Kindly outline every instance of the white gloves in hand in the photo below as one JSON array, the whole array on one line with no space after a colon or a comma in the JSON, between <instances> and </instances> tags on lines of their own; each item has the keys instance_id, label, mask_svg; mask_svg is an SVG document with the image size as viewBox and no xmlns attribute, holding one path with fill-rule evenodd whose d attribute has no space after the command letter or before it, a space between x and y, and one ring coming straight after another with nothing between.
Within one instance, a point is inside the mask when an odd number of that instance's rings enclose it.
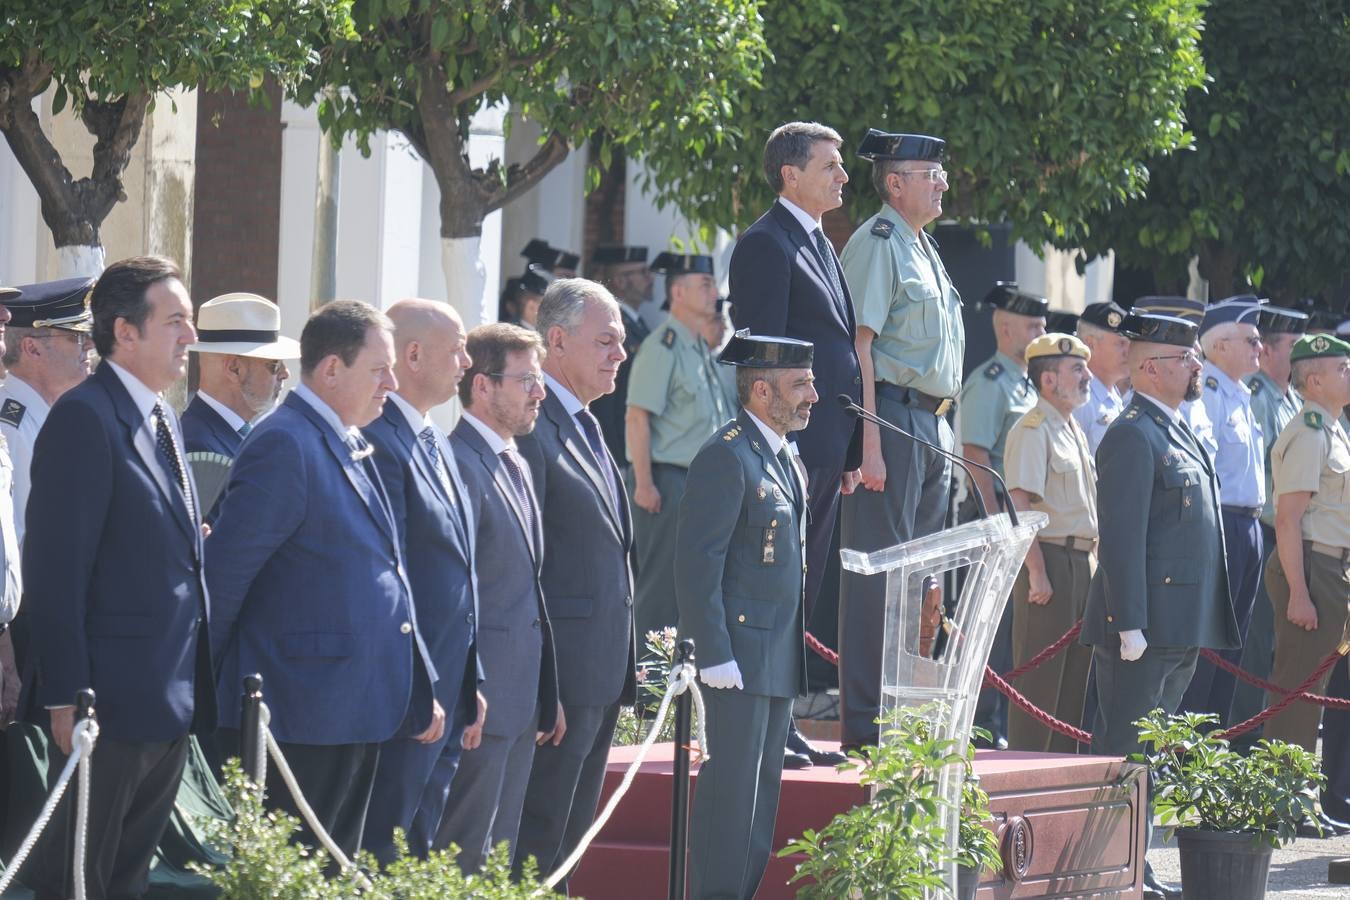
<instances>
[{"instance_id":1,"label":"white gloves in hand","mask_svg":"<svg viewBox=\"0 0 1350 900\"><path fill-rule=\"evenodd\" d=\"M708 687L718 689L738 688L743 689L744 685L742 676L736 661L734 659L728 662L700 669L699 678Z\"/></svg>"},{"instance_id":2,"label":"white gloves in hand","mask_svg":"<svg viewBox=\"0 0 1350 900\"><path fill-rule=\"evenodd\" d=\"M1148 644L1141 630L1120 631L1120 656L1123 661L1137 661L1147 649Z\"/></svg>"}]
</instances>

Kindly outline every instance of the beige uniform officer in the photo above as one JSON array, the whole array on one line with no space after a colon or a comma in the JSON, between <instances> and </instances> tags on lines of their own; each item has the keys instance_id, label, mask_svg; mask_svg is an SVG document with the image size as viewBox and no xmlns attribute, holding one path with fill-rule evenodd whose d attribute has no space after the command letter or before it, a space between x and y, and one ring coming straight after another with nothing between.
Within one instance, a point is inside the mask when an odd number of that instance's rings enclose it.
<instances>
[{"instance_id":1,"label":"beige uniform officer","mask_svg":"<svg viewBox=\"0 0 1350 900\"><path fill-rule=\"evenodd\" d=\"M1028 374L1040 395L1035 406L1018 420L1007 436L1004 460L1005 476L1011 499L1018 509L1045 512L1050 519L1029 551L1013 590L1013 663L1019 666L1065 633L1083 614L1090 582L1096 568L1095 552L1098 533L1095 465L1085 434L1071 413L1087 402L1092 377L1086 365L1091 353L1082 340L1053 332L1035 339L1026 350ZM1081 718L1091 651L1076 642L1019 680L1016 687L1039 707L1066 721L1075 722ZM1052 732L1015 707L1009 711L1009 749L1076 753L1076 741Z\"/></svg>"},{"instance_id":2,"label":"beige uniform officer","mask_svg":"<svg viewBox=\"0 0 1350 900\"><path fill-rule=\"evenodd\" d=\"M1337 419L1341 409L1350 401L1350 345L1328 334L1301 337L1291 352L1293 385L1305 397L1301 413L1282 431L1271 452L1276 508L1277 549L1266 570L1266 584L1274 612L1275 652L1270 681L1287 688L1296 687L1343 640L1350 597L1350 439ZM1297 702L1266 722L1264 736L1314 749L1322 710L1320 706ZM1324 675L1310 690L1321 694L1329 677ZM1267 694L1268 706L1281 698Z\"/></svg>"}]
</instances>

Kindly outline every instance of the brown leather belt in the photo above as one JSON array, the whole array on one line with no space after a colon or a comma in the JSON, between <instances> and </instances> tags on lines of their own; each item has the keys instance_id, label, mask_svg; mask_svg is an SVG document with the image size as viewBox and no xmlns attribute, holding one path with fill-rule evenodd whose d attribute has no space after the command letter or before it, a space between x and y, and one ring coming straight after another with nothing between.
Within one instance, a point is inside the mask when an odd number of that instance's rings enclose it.
<instances>
[{"instance_id":1,"label":"brown leather belt","mask_svg":"<svg viewBox=\"0 0 1350 900\"><path fill-rule=\"evenodd\" d=\"M1042 537L1038 539L1041 543L1064 547L1071 550L1077 550L1090 553L1096 551L1098 539L1070 536L1059 538Z\"/></svg>"},{"instance_id":2,"label":"brown leather belt","mask_svg":"<svg viewBox=\"0 0 1350 900\"><path fill-rule=\"evenodd\" d=\"M938 417L944 416L955 407L955 401L950 398L939 398L911 388L901 386L886 382L876 382L875 387L877 396L886 396L908 406L919 408L931 413Z\"/></svg>"},{"instance_id":3,"label":"brown leather belt","mask_svg":"<svg viewBox=\"0 0 1350 900\"><path fill-rule=\"evenodd\" d=\"M1324 544L1314 541L1305 541L1305 546L1309 547L1312 551L1338 559L1342 562L1350 561L1350 548L1338 547Z\"/></svg>"},{"instance_id":4,"label":"brown leather belt","mask_svg":"<svg viewBox=\"0 0 1350 900\"><path fill-rule=\"evenodd\" d=\"M1222 511L1235 515L1247 518L1259 518L1262 511L1262 507L1251 507L1223 504Z\"/></svg>"}]
</instances>

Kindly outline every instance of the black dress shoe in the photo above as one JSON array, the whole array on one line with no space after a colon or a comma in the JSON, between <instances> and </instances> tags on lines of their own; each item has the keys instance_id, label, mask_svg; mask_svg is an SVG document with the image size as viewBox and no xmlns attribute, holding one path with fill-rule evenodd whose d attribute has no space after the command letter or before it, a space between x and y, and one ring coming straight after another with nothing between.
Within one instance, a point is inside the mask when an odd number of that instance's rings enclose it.
<instances>
[{"instance_id":1,"label":"black dress shoe","mask_svg":"<svg viewBox=\"0 0 1350 900\"><path fill-rule=\"evenodd\" d=\"M785 748L783 768L787 770L801 770L810 768L814 765L812 761L806 754L794 752Z\"/></svg>"},{"instance_id":2,"label":"black dress shoe","mask_svg":"<svg viewBox=\"0 0 1350 900\"><path fill-rule=\"evenodd\" d=\"M1180 888L1172 886L1158 880L1149 866L1145 871L1143 886L1143 897L1147 900L1175 900L1183 895Z\"/></svg>"},{"instance_id":3,"label":"black dress shoe","mask_svg":"<svg viewBox=\"0 0 1350 900\"><path fill-rule=\"evenodd\" d=\"M1345 822L1333 817L1323 811L1318 813L1319 819L1327 836L1344 836L1350 833L1350 823Z\"/></svg>"},{"instance_id":4,"label":"black dress shoe","mask_svg":"<svg viewBox=\"0 0 1350 900\"><path fill-rule=\"evenodd\" d=\"M1332 837L1332 833L1321 822L1320 818L1314 815L1306 815L1300 822L1296 829L1296 837L1308 839L1320 839Z\"/></svg>"},{"instance_id":5,"label":"black dress shoe","mask_svg":"<svg viewBox=\"0 0 1350 900\"><path fill-rule=\"evenodd\" d=\"M813 765L827 766L834 767L847 762L847 756L842 752L820 750L813 745L794 727L789 731L786 741L786 749L790 752L805 755Z\"/></svg>"}]
</instances>

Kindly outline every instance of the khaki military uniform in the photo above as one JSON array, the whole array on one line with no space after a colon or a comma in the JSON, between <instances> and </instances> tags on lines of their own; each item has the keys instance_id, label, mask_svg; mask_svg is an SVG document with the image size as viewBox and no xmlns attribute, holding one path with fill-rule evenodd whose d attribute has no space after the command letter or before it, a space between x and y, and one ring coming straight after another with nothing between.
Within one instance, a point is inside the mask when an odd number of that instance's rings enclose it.
<instances>
[{"instance_id":1,"label":"khaki military uniform","mask_svg":"<svg viewBox=\"0 0 1350 900\"><path fill-rule=\"evenodd\" d=\"M1281 495L1297 492L1313 492L1302 522L1304 578L1319 621L1311 633L1287 620L1290 589L1278 552L1270 559L1265 582L1274 609L1275 653L1270 680L1283 687L1295 688L1343 639L1350 600L1350 440L1334 414L1314 403L1305 401L1300 415L1284 428L1271 453L1277 506ZM1297 702L1265 723L1264 736L1315 749L1321 707ZM1310 689L1316 693L1324 692L1329 675L1325 675ZM1268 706L1282 698L1269 693L1266 698Z\"/></svg>"},{"instance_id":2,"label":"khaki military uniform","mask_svg":"<svg viewBox=\"0 0 1350 900\"><path fill-rule=\"evenodd\" d=\"M1008 489L1020 489L1031 495L1033 509L1049 515L1048 525L1037 535L1053 595L1047 605L1029 604L1029 575L1025 565L1013 585L1013 665L1021 665L1070 629L1083 614L1091 580L1096 568L1095 551L1098 532L1095 464L1082 428L1072 417L1065 417L1042 398L1033 409L1021 417L1008 434L1004 462ZM1035 704L1063 721L1075 723L1081 718L1092 651L1076 642L1018 680L1017 688ZM1078 749L1075 740L1054 733L1017 708L1009 709L1009 749L1073 753Z\"/></svg>"}]
</instances>

